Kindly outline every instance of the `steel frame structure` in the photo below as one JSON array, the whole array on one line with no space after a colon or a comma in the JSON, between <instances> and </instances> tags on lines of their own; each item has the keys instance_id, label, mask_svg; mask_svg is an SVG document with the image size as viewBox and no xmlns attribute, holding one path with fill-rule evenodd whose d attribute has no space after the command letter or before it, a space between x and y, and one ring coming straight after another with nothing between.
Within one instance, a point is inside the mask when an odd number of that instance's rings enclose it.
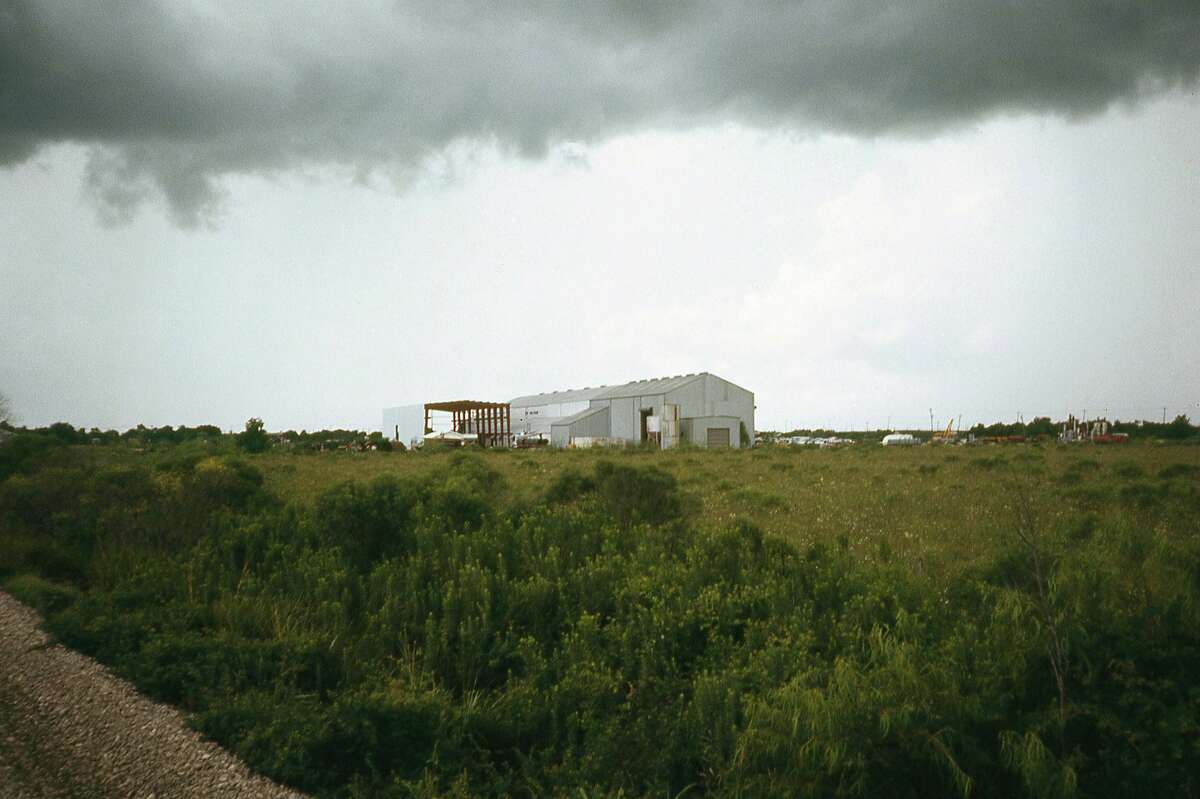
<instances>
[{"instance_id":1,"label":"steel frame structure","mask_svg":"<svg viewBox=\"0 0 1200 799\"><path fill-rule=\"evenodd\" d=\"M431 426L431 412L438 411L451 413L452 419L452 428L455 432L467 434L478 433L480 446L512 446L513 440L511 429L511 408L509 403L500 403L466 400L424 403L424 428L426 433L434 432Z\"/></svg>"}]
</instances>

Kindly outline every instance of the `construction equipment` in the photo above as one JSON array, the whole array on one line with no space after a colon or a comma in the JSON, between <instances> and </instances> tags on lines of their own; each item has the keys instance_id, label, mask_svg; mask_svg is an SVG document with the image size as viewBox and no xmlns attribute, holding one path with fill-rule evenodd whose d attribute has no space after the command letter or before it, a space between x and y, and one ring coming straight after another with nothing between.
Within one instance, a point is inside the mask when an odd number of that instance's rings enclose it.
<instances>
[{"instance_id":1,"label":"construction equipment","mask_svg":"<svg viewBox=\"0 0 1200 799\"><path fill-rule=\"evenodd\" d=\"M931 443L938 444L945 444L954 443L957 437L953 429L954 425L954 418L951 417L944 431L940 431L933 434Z\"/></svg>"}]
</instances>

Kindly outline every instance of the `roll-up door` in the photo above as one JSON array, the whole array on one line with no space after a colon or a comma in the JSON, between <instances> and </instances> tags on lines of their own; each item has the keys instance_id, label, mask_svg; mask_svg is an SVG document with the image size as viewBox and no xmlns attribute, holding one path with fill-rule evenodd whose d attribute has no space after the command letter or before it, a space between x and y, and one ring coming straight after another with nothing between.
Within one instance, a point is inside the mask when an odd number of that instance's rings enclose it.
<instances>
[{"instance_id":1,"label":"roll-up door","mask_svg":"<svg viewBox=\"0 0 1200 799\"><path fill-rule=\"evenodd\" d=\"M722 427L718 428L706 428L706 446L709 448L722 447L728 448L730 445L730 429Z\"/></svg>"}]
</instances>

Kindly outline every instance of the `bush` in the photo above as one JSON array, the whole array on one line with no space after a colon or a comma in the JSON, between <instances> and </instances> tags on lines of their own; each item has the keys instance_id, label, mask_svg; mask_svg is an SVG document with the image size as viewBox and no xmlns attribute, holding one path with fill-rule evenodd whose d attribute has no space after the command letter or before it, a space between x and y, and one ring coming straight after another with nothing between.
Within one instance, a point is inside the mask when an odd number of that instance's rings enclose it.
<instances>
[{"instance_id":1,"label":"bush","mask_svg":"<svg viewBox=\"0 0 1200 799\"><path fill-rule=\"evenodd\" d=\"M1183 463L1174 463L1162 468L1158 475L1160 479L1167 480L1177 478L1195 478L1200 477L1200 465Z\"/></svg>"},{"instance_id":2,"label":"bush","mask_svg":"<svg viewBox=\"0 0 1200 799\"><path fill-rule=\"evenodd\" d=\"M1127 461L1123 461L1113 465L1112 470L1115 475L1124 479L1131 480L1138 479L1145 476L1145 471L1139 464Z\"/></svg>"},{"instance_id":3,"label":"bush","mask_svg":"<svg viewBox=\"0 0 1200 799\"><path fill-rule=\"evenodd\" d=\"M71 605L79 598L79 591L73 587L52 582L35 575L24 574L9 578L4 583L4 589L21 601L33 607L43 614L58 613Z\"/></svg>"},{"instance_id":4,"label":"bush","mask_svg":"<svg viewBox=\"0 0 1200 799\"><path fill-rule=\"evenodd\" d=\"M219 510L247 510L255 503L267 499L262 493L263 476L256 468L234 458L214 458L201 459L189 473L185 473L184 492L184 501L190 504L195 511L210 513Z\"/></svg>"},{"instance_id":5,"label":"bush","mask_svg":"<svg viewBox=\"0 0 1200 799\"><path fill-rule=\"evenodd\" d=\"M597 487L595 480L582 474L577 469L569 468L558 475L547 489L544 495L545 501L554 504L561 504L570 502L586 495L594 493Z\"/></svg>"},{"instance_id":6,"label":"bush","mask_svg":"<svg viewBox=\"0 0 1200 799\"><path fill-rule=\"evenodd\" d=\"M663 524L680 518L683 506L675 478L670 474L656 467L636 468L603 460L595 466L595 481L598 493L605 507L621 525L628 526L641 523L652 524Z\"/></svg>"},{"instance_id":7,"label":"bush","mask_svg":"<svg viewBox=\"0 0 1200 799\"><path fill-rule=\"evenodd\" d=\"M0 483L11 475L28 471L37 466L47 454L63 447L62 443L58 438L44 434L23 432L13 435L0 446Z\"/></svg>"},{"instance_id":8,"label":"bush","mask_svg":"<svg viewBox=\"0 0 1200 799\"><path fill-rule=\"evenodd\" d=\"M322 795L344 795L348 785L375 786L362 792L370 796L394 781L418 778L439 747L438 762L453 761L453 740L447 741L443 704L435 697L415 697L399 702L377 694L350 694L330 704L301 700L281 705L271 693L251 692L197 716L193 724L206 736L223 741L251 766L288 784Z\"/></svg>"},{"instance_id":9,"label":"bush","mask_svg":"<svg viewBox=\"0 0 1200 799\"><path fill-rule=\"evenodd\" d=\"M415 545L412 531L417 519L419 505L429 494L422 487L384 475L365 486L355 483L345 483L330 490L319 498L313 515L314 525L319 540L324 546L339 547L356 570L366 572L377 562L409 550Z\"/></svg>"}]
</instances>

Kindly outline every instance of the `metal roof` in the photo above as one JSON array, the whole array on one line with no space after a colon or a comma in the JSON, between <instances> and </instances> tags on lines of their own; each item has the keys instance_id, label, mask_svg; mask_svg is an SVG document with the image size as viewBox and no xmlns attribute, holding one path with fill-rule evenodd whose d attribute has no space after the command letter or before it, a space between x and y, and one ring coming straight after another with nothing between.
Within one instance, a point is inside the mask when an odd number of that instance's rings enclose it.
<instances>
[{"instance_id":1,"label":"metal roof","mask_svg":"<svg viewBox=\"0 0 1200 799\"><path fill-rule=\"evenodd\" d=\"M659 395L669 392L702 378L706 372L675 376L646 379L613 386L603 386L551 392L524 396L513 399L509 404L514 407L528 407L552 404L607 399Z\"/></svg>"},{"instance_id":2,"label":"metal roof","mask_svg":"<svg viewBox=\"0 0 1200 799\"><path fill-rule=\"evenodd\" d=\"M654 378L632 382L610 388L598 398L605 399L611 399L665 394L702 378L706 372L670 377Z\"/></svg>"},{"instance_id":3,"label":"metal roof","mask_svg":"<svg viewBox=\"0 0 1200 799\"><path fill-rule=\"evenodd\" d=\"M503 409L508 406L504 403L499 403L469 400L437 402L425 403L424 407L426 411L430 410L452 412L475 410L494 409Z\"/></svg>"},{"instance_id":4,"label":"metal roof","mask_svg":"<svg viewBox=\"0 0 1200 799\"><path fill-rule=\"evenodd\" d=\"M559 391L524 396L513 399L508 404L513 407L525 407L538 406L557 403L566 403L591 400L604 392L609 387L601 386L599 387Z\"/></svg>"},{"instance_id":5,"label":"metal roof","mask_svg":"<svg viewBox=\"0 0 1200 799\"><path fill-rule=\"evenodd\" d=\"M553 420L552 427L567 426L592 415L609 412L608 406L602 406L585 409L573 415Z\"/></svg>"}]
</instances>

